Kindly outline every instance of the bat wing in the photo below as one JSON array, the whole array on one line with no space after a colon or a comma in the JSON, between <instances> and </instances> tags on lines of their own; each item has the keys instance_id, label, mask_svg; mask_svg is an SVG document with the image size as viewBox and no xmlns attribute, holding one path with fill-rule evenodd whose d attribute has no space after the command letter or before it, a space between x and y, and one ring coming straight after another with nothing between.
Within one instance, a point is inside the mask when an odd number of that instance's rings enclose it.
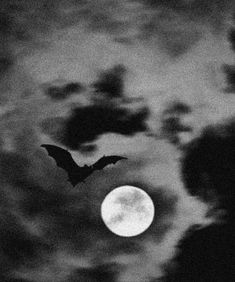
<instances>
[{"instance_id":1,"label":"bat wing","mask_svg":"<svg viewBox=\"0 0 235 282\"><path fill-rule=\"evenodd\" d=\"M94 169L86 165L82 167L78 166L74 160L73 159L70 153L66 150L57 146L48 144L44 144L40 146L44 148L45 148L50 156L54 159L57 165L57 166L62 168L67 172L68 176L68 181L74 186L75 186L80 182L84 181L92 172L93 170Z\"/></svg>"},{"instance_id":2,"label":"bat wing","mask_svg":"<svg viewBox=\"0 0 235 282\"><path fill-rule=\"evenodd\" d=\"M111 164L114 164L119 161L124 159L128 159L126 157L118 156L104 156L97 161L97 162L92 165L93 170L101 170L105 167Z\"/></svg>"},{"instance_id":3,"label":"bat wing","mask_svg":"<svg viewBox=\"0 0 235 282\"><path fill-rule=\"evenodd\" d=\"M58 166L64 169L68 174L72 171L74 171L74 169L79 168L79 167L73 159L71 155L68 151L61 148L57 146L48 144L44 144L40 146L44 148L47 150L49 156L51 156L55 161L57 165Z\"/></svg>"},{"instance_id":4,"label":"bat wing","mask_svg":"<svg viewBox=\"0 0 235 282\"><path fill-rule=\"evenodd\" d=\"M97 170L101 170L108 165L113 164L123 159L127 159L127 158L119 156L104 156L91 166L86 166L81 167L76 164L71 155L68 151L57 146L48 144L42 144L41 147L45 148L50 156L54 159L57 165L57 166L62 168L67 172L69 179L70 183L74 186L88 177L93 171Z\"/></svg>"}]
</instances>

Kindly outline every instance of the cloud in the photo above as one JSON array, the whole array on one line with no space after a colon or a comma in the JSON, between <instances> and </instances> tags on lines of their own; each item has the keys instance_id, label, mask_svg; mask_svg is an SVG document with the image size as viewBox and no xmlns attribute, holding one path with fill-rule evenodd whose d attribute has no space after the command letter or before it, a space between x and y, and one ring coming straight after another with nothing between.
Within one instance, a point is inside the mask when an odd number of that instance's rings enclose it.
<instances>
[{"instance_id":1,"label":"cloud","mask_svg":"<svg viewBox=\"0 0 235 282\"><path fill-rule=\"evenodd\" d=\"M53 85L48 85L45 87L44 85L44 88L47 88L44 91L45 94L53 100L59 101L61 100L68 99L71 95L76 94L80 94L82 90L84 90L82 85L80 83L76 82L68 82L63 85L59 86Z\"/></svg>"},{"instance_id":2,"label":"cloud","mask_svg":"<svg viewBox=\"0 0 235 282\"><path fill-rule=\"evenodd\" d=\"M111 69L104 72L100 74L100 77L98 81L93 84L94 88L95 88L95 92L103 94L108 96L108 98L114 98L123 97L124 85L123 77L126 71L124 66L120 65L116 65Z\"/></svg>"},{"instance_id":3,"label":"cloud","mask_svg":"<svg viewBox=\"0 0 235 282\"><path fill-rule=\"evenodd\" d=\"M71 149L79 149L80 145L87 142L92 142L96 140L100 135L107 133L115 133L124 135L131 136L136 133L147 130L147 127L145 123L148 115L148 111L147 108L143 108L135 113L133 113L127 109L115 107L111 105L104 106L102 105L95 105L74 109L71 115L71 117L66 120L66 124L64 130L64 135L61 142Z\"/></svg>"},{"instance_id":4,"label":"cloud","mask_svg":"<svg viewBox=\"0 0 235 282\"><path fill-rule=\"evenodd\" d=\"M178 281L211 281L216 278L219 281L225 280L232 281L235 273L235 269L232 263L235 249L233 236L234 224L234 187L235 183L234 168L235 150L234 152L235 130L235 126L234 119L223 124L218 124L213 127L209 127L204 130L201 136L192 142L186 149L186 153L182 164L183 168L182 171L186 189L192 194L202 199L213 207L207 217L214 216L215 220L214 224L204 228L193 227L183 236L178 245L178 253L173 261L176 268L166 267L166 275L163 282Z\"/></svg>"},{"instance_id":5,"label":"cloud","mask_svg":"<svg viewBox=\"0 0 235 282\"><path fill-rule=\"evenodd\" d=\"M231 28L228 34L228 38L230 43L233 50L235 50L235 29L233 28Z\"/></svg>"},{"instance_id":6,"label":"cloud","mask_svg":"<svg viewBox=\"0 0 235 282\"><path fill-rule=\"evenodd\" d=\"M224 88L224 92L230 94L234 94L235 90L235 66L233 65L231 65L225 64L223 67L224 72L226 76L227 84L225 90Z\"/></svg>"}]
</instances>

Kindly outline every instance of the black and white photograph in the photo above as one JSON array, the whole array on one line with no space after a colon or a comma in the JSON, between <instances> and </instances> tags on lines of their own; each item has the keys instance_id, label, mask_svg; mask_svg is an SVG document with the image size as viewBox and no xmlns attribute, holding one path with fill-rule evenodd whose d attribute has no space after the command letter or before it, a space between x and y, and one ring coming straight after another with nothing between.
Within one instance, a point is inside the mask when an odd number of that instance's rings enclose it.
<instances>
[{"instance_id":1,"label":"black and white photograph","mask_svg":"<svg viewBox=\"0 0 235 282\"><path fill-rule=\"evenodd\" d=\"M235 282L235 0L0 0L0 282Z\"/></svg>"}]
</instances>

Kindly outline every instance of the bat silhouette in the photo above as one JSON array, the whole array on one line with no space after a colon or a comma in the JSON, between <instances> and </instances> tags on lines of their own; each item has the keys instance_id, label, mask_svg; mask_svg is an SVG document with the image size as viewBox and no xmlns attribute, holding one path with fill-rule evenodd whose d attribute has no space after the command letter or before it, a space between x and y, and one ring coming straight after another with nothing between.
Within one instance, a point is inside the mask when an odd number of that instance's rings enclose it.
<instances>
[{"instance_id":1,"label":"bat silhouette","mask_svg":"<svg viewBox=\"0 0 235 282\"><path fill-rule=\"evenodd\" d=\"M82 182L90 175L96 170L101 170L107 166L111 164L114 164L119 161L123 159L127 159L127 158L119 156L112 155L110 156L104 156L97 161L93 165L89 166L86 165L82 167L78 166L71 156L71 153L66 150L54 145L46 144L42 144L41 147L45 148L47 151L49 156L51 156L55 161L58 167L60 167L64 169L67 173L69 182L74 186L80 182Z\"/></svg>"}]
</instances>

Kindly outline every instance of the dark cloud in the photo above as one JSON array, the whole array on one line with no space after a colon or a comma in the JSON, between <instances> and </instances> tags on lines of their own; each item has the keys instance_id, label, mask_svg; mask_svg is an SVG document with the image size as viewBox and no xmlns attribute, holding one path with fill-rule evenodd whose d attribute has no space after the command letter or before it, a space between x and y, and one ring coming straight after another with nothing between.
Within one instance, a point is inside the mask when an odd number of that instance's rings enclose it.
<instances>
[{"instance_id":1,"label":"dark cloud","mask_svg":"<svg viewBox=\"0 0 235 282\"><path fill-rule=\"evenodd\" d=\"M1 207L0 214L0 263L1 273L0 275L1 281L15 281L12 277L12 271L20 267L30 268L33 267L38 267L43 263L45 256L49 255L53 250L53 244L50 244L47 239L36 232L31 233L26 224L27 220L33 220L38 217L45 215L44 222L50 221L46 217L52 216L58 208L58 205L63 205L65 197L55 190L47 190L47 184L52 187L54 186L61 190L64 184L56 183L56 178L49 166L42 170L38 161L32 156L29 160L20 153L6 152L1 152L0 165L0 182L1 186L0 190L1 198L0 203ZM31 173L33 168L37 170L37 174L42 178L43 187L38 181L36 175ZM49 172L47 176L44 174L47 170Z\"/></svg>"},{"instance_id":2,"label":"dark cloud","mask_svg":"<svg viewBox=\"0 0 235 282\"><path fill-rule=\"evenodd\" d=\"M18 41L22 41L26 42L33 39L38 33L42 32L44 33L48 31L48 22L53 23L56 18L56 6L60 1L55 1L56 5L54 5L51 1L43 1L45 0L37 1L33 0L29 2L27 1L20 1L14 0L12 1L2 1L0 10L1 16L0 27L0 31L11 40L14 42Z\"/></svg>"},{"instance_id":3,"label":"dark cloud","mask_svg":"<svg viewBox=\"0 0 235 282\"><path fill-rule=\"evenodd\" d=\"M0 33L1 35L5 35L11 32L11 30L12 20L10 16L7 12L8 11L0 11Z\"/></svg>"},{"instance_id":4,"label":"dark cloud","mask_svg":"<svg viewBox=\"0 0 235 282\"><path fill-rule=\"evenodd\" d=\"M92 106L87 106L82 108L78 108L74 109L70 117L66 122L64 129L64 135L62 139L63 144L64 144L71 149L79 149L83 143L95 141L100 135L107 133L115 133L130 136L136 133L145 131L147 127L145 123L148 116L148 112L147 108L141 108L138 112L134 113L127 109L122 108L118 108L110 105L106 106L100 105L96 105Z\"/></svg>"},{"instance_id":5,"label":"dark cloud","mask_svg":"<svg viewBox=\"0 0 235 282\"><path fill-rule=\"evenodd\" d=\"M235 266L233 262L235 259L234 223L235 209L235 199L234 195L235 179L235 152L234 148L235 140L235 122L230 123L230 124L215 128L208 128L204 132L198 139L192 142L186 150L186 154L183 160L183 167L182 171L184 180L187 188L191 194L197 195L205 200L213 203L215 196L217 205L214 211L222 209L225 213L222 217L222 220L206 228L199 229L195 226L185 234L185 236L178 245L178 255L174 261L175 269L167 268L166 275L164 282L205 281L205 282L218 281L233 281L235 276Z\"/></svg>"},{"instance_id":6,"label":"dark cloud","mask_svg":"<svg viewBox=\"0 0 235 282\"><path fill-rule=\"evenodd\" d=\"M116 33L121 31L125 29L124 28L123 23L113 19L112 18L110 15L111 14L106 14L102 11L98 12L86 11L84 14L83 10L81 14L84 18L89 19L88 24L89 29L90 29L94 32L100 31L101 32L105 31L109 33ZM88 18L86 17L87 15L88 17Z\"/></svg>"},{"instance_id":7,"label":"dark cloud","mask_svg":"<svg viewBox=\"0 0 235 282\"><path fill-rule=\"evenodd\" d=\"M76 93L80 92L83 88L81 84L82 83L74 82L70 82L66 84L63 89L65 92L69 94Z\"/></svg>"},{"instance_id":8,"label":"dark cloud","mask_svg":"<svg viewBox=\"0 0 235 282\"><path fill-rule=\"evenodd\" d=\"M235 51L235 28L231 28L228 33L228 38L230 43L233 50Z\"/></svg>"},{"instance_id":9,"label":"dark cloud","mask_svg":"<svg viewBox=\"0 0 235 282\"><path fill-rule=\"evenodd\" d=\"M235 182L235 152L234 148L235 136L235 122L230 122L232 123L223 126L219 126L215 128L211 127L206 128L202 135L186 148L185 156L182 162L182 172L187 189L193 194L198 194L202 193L202 198L204 189L206 197L206 190L213 190L219 197L221 204L232 198L233 193L232 193ZM225 209L232 208L226 204Z\"/></svg>"},{"instance_id":10,"label":"dark cloud","mask_svg":"<svg viewBox=\"0 0 235 282\"><path fill-rule=\"evenodd\" d=\"M24 175L22 177L19 185L13 186L5 181L2 181L2 175L0 175L1 189L1 199L2 199L0 215L0 263L1 273L0 275L1 281L8 281L7 278L12 277L12 271L20 267L28 267L37 266L42 263L44 255L52 250L51 245L48 245L44 237L37 236L39 235L30 233L25 224L21 213L26 202L25 193L27 181L23 181ZM37 193L31 185L28 189L32 188L36 195ZM10 178L14 178L12 174ZM36 199L39 203L39 198Z\"/></svg>"},{"instance_id":11,"label":"dark cloud","mask_svg":"<svg viewBox=\"0 0 235 282\"><path fill-rule=\"evenodd\" d=\"M117 266L113 265L102 265L95 267L92 269L85 269L87 268L82 269L82 268L76 271L72 274L71 278L69 278L68 282L115 282L116 280L117 275L116 270Z\"/></svg>"},{"instance_id":12,"label":"dark cloud","mask_svg":"<svg viewBox=\"0 0 235 282\"><path fill-rule=\"evenodd\" d=\"M170 105L163 111L161 124L161 129L162 133L172 144L176 145L180 145L180 139L179 134L183 132L191 132L192 128L190 126L182 124L182 120L184 116L191 113L191 109L187 104L180 102L175 102Z\"/></svg>"},{"instance_id":13,"label":"dark cloud","mask_svg":"<svg viewBox=\"0 0 235 282\"><path fill-rule=\"evenodd\" d=\"M201 35L200 31L195 29L192 25L188 28L186 19L180 23L178 19L175 19L170 16L166 14L161 17L154 18L144 25L142 31L142 37L147 38L152 38L156 37L159 39L158 46L166 53L172 58L176 58L186 53L201 39Z\"/></svg>"},{"instance_id":14,"label":"dark cloud","mask_svg":"<svg viewBox=\"0 0 235 282\"><path fill-rule=\"evenodd\" d=\"M235 66L233 65L229 65L225 64L223 67L223 70L226 76L227 83L228 85L224 90L225 93L235 93Z\"/></svg>"},{"instance_id":15,"label":"dark cloud","mask_svg":"<svg viewBox=\"0 0 235 282\"><path fill-rule=\"evenodd\" d=\"M21 183L21 182L24 183L24 179L27 177L26 172L27 168L29 168L30 164L28 160L21 155L16 154L12 153L7 153L1 152L0 171L1 181L5 181L13 185L17 185Z\"/></svg>"},{"instance_id":16,"label":"dark cloud","mask_svg":"<svg viewBox=\"0 0 235 282\"><path fill-rule=\"evenodd\" d=\"M175 261L176 265L176 270L163 280L165 282L173 282L202 281L208 282L215 281L234 281L235 269L233 262L234 258L234 239L232 239L234 227L225 226L221 224L220 226L215 226L215 225L196 231L192 229L187 233L185 238L180 243L178 246L180 252Z\"/></svg>"},{"instance_id":17,"label":"dark cloud","mask_svg":"<svg viewBox=\"0 0 235 282\"><path fill-rule=\"evenodd\" d=\"M185 0L166 0L168 1L160 0L143 0L143 2L150 6L154 8L159 8L163 7L179 13L182 13L182 15L187 16L192 16L193 19L206 18L210 21L213 20L213 17L223 16L226 11L228 11L229 7L232 5L230 0L218 0L214 1L196 0L189 1Z\"/></svg>"},{"instance_id":18,"label":"dark cloud","mask_svg":"<svg viewBox=\"0 0 235 282\"><path fill-rule=\"evenodd\" d=\"M6 223L1 219L1 230L0 234L1 244L0 242L1 255L4 259L4 263L6 268L14 267L15 268L19 266L39 263L40 259L40 253L43 249L46 250L49 246L44 243L42 239L27 232L23 226L19 223L15 217L9 213L5 215ZM1 269L2 272L2 266Z\"/></svg>"},{"instance_id":19,"label":"dark cloud","mask_svg":"<svg viewBox=\"0 0 235 282\"><path fill-rule=\"evenodd\" d=\"M78 94L84 89L83 87L80 83L76 82L69 82L64 85L60 86L53 86L53 85L46 88L45 91L44 91L47 96L54 100L61 100L65 99L69 97L73 94Z\"/></svg>"},{"instance_id":20,"label":"dark cloud","mask_svg":"<svg viewBox=\"0 0 235 282\"><path fill-rule=\"evenodd\" d=\"M200 28L202 25L208 27L213 34L219 34L224 31L224 28L227 24L227 19L233 8L233 3L229 0L208 1L200 0L193 1L173 0L166 1L160 0L144 0L139 2L144 3L146 8L152 9L152 13L141 27L142 35L143 38L157 38L158 46L164 52L174 59L175 59L185 54L193 48L204 36L204 31Z\"/></svg>"},{"instance_id":21,"label":"dark cloud","mask_svg":"<svg viewBox=\"0 0 235 282\"><path fill-rule=\"evenodd\" d=\"M48 135L54 140L56 140L61 141L62 135L62 130L65 125L65 119L61 117L54 117L52 118L47 118L43 120L42 121L40 124L40 129L41 129L43 133Z\"/></svg>"},{"instance_id":22,"label":"dark cloud","mask_svg":"<svg viewBox=\"0 0 235 282\"><path fill-rule=\"evenodd\" d=\"M125 67L121 65L116 65L111 69L104 72L100 74L99 80L93 84L94 88L95 88L95 92L100 93L107 95L107 98L115 98L122 97L123 95L124 86L123 77L126 71Z\"/></svg>"},{"instance_id":23,"label":"dark cloud","mask_svg":"<svg viewBox=\"0 0 235 282\"><path fill-rule=\"evenodd\" d=\"M183 102L177 101L172 103L166 108L164 112L167 114L187 114L191 113L192 109L191 110L190 106Z\"/></svg>"},{"instance_id":24,"label":"dark cloud","mask_svg":"<svg viewBox=\"0 0 235 282\"><path fill-rule=\"evenodd\" d=\"M0 76L6 72L13 64L14 60L13 61L13 56L9 55L11 54L3 53L2 55L0 51Z\"/></svg>"}]
</instances>

